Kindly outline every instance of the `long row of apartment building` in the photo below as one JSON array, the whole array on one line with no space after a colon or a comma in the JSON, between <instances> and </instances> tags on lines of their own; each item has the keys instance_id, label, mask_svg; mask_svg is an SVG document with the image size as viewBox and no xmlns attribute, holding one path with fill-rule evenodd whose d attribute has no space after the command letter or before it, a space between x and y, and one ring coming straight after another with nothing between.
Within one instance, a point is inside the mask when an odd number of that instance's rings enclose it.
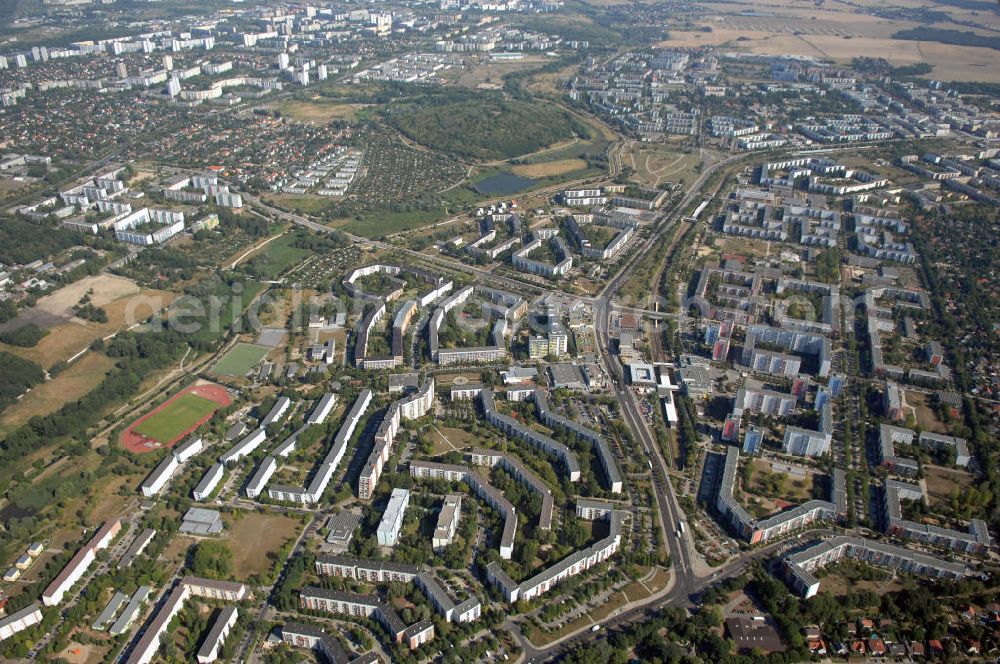
<instances>
[{"instance_id":1,"label":"long row of apartment building","mask_svg":"<svg viewBox=\"0 0 1000 664\"><path fill-rule=\"evenodd\" d=\"M412 650L434 638L434 626L430 620L423 620L407 627L396 611L390 604L375 597L349 592L330 590L306 585L300 592L300 609L319 611L358 617L373 618L388 632L397 643L404 643Z\"/></svg>"},{"instance_id":2,"label":"long row of apartment building","mask_svg":"<svg viewBox=\"0 0 1000 664\"><path fill-rule=\"evenodd\" d=\"M285 485L273 485L267 487L268 495L271 499L287 502L293 502L305 505L318 503L342 460L351 437L373 398L373 392L366 387L359 395L334 438L333 443L327 453L317 465L310 481L305 487L296 487ZM294 450L294 440L292 445L284 445L275 451L275 455L286 456ZM248 497L251 489L259 495L265 484L255 484L251 481L252 487L248 486Z\"/></svg>"},{"instance_id":3,"label":"long row of apartment building","mask_svg":"<svg viewBox=\"0 0 1000 664\"><path fill-rule=\"evenodd\" d=\"M924 495L921 486L889 479L885 481L882 489L883 505L883 523L886 533L904 539L916 541L926 545L945 548L963 553L983 556L989 551L991 541L986 522L980 519L972 519L968 533L932 525L922 524L903 518L901 500L923 501Z\"/></svg>"},{"instance_id":4,"label":"long row of apartment building","mask_svg":"<svg viewBox=\"0 0 1000 664\"><path fill-rule=\"evenodd\" d=\"M433 406L435 395L435 382L433 377L427 377L419 391L408 397L394 401L389 407L375 435L374 447L361 470L358 481L358 495L363 501L370 498L377 484L384 466L389 458L394 440L403 420L412 420L426 415Z\"/></svg>"},{"instance_id":5,"label":"long row of apartment building","mask_svg":"<svg viewBox=\"0 0 1000 664\"><path fill-rule=\"evenodd\" d=\"M812 500L764 519L757 520L741 505L734 494L737 479L740 454L738 447L728 447L716 501L716 508L737 534L751 544L765 543L820 521L835 521L845 515L847 510L846 487L846 478L843 470L838 468L833 469L831 480L832 488L830 501Z\"/></svg>"},{"instance_id":6,"label":"long row of apartment building","mask_svg":"<svg viewBox=\"0 0 1000 664\"><path fill-rule=\"evenodd\" d=\"M790 554L783 559L787 581L796 592L806 599L816 595L821 583L813 572L822 567L846 558L877 566L886 567L906 573L937 578L959 579L971 576L972 572L964 564L942 560L929 555L874 540L857 537L842 536L816 543L803 550Z\"/></svg>"},{"instance_id":7,"label":"long row of apartment building","mask_svg":"<svg viewBox=\"0 0 1000 664\"><path fill-rule=\"evenodd\" d=\"M572 451L566 446L545 435L519 423L513 418L497 411L495 407L492 390L488 388L483 388L479 395L485 417L490 424L502 430L507 434L521 439L540 450L558 458L563 465L571 482L580 481L580 469L578 461Z\"/></svg>"},{"instance_id":8,"label":"long row of apartment building","mask_svg":"<svg viewBox=\"0 0 1000 664\"><path fill-rule=\"evenodd\" d=\"M41 594L42 603L46 606L53 606L59 604L65 595L84 575L90 566L95 560L98 552L107 548L121 529L121 523L118 518L103 524L84 546L76 553Z\"/></svg>"},{"instance_id":9,"label":"long row of apartment building","mask_svg":"<svg viewBox=\"0 0 1000 664\"><path fill-rule=\"evenodd\" d=\"M518 523L516 508L504 496L501 492L491 485L488 481L465 466L425 461L410 461L410 475L417 479L439 479L451 482L465 481L476 495L499 513L504 522L499 541L499 552L502 559L512 559ZM483 460L482 465L488 465Z\"/></svg>"},{"instance_id":10,"label":"long row of apartment building","mask_svg":"<svg viewBox=\"0 0 1000 664\"><path fill-rule=\"evenodd\" d=\"M171 621L181 610L186 600L192 596L202 597L208 599L235 602L243 601L248 592L245 584L189 576L181 579L172 589L141 633L141 636L132 648L124 664L150 664L160 647L161 641Z\"/></svg>"},{"instance_id":11,"label":"long row of apartment building","mask_svg":"<svg viewBox=\"0 0 1000 664\"><path fill-rule=\"evenodd\" d=\"M430 571L419 566L386 561L357 559L338 556L321 555L316 558L315 567L317 574L358 580L368 583L413 582L423 592L439 614L448 622L462 623L476 621L481 615L482 603L474 596L460 603L455 603Z\"/></svg>"},{"instance_id":12,"label":"long row of apartment building","mask_svg":"<svg viewBox=\"0 0 1000 664\"><path fill-rule=\"evenodd\" d=\"M621 476L607 440L597 432L555 412L548 407L547 399L543 391L535 389L533 397L539 419L542 423L551 428L561 428L574 434L581 439L591 444L603 470L608 490L613 493L621 493L623 485Z\"/></svg>"},{"instance_id":13,"label":"long row of apartment building","mask_svg":"<svg viewBox=\"0 0 1000 664\"><path fill-rule=\"evenodd\" d=\"M607 560L618 551L621 541L624 513L612 510L607 516L609 524L609 534L591 546L573 553L545 570L518 584L513 581L503 570L499 562L495 561L488 564L485 570L488 581L499 589L507 602L516 602L520 600L531 600L550 590L563 581Z\"/></svg>"}]
</instances>

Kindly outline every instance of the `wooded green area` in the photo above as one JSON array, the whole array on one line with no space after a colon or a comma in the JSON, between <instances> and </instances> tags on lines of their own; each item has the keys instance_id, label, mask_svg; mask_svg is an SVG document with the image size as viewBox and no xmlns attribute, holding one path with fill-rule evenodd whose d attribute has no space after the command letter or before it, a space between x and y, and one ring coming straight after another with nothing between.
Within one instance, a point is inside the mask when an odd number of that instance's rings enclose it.
<instances>
[{"instance_id":1,"label":"wooded green area","mask_svg":"<svg viewBox=\"0 0 1000 664\"><path fill-rule=\"evenodd\" d=\"M929 41L952 45L979 47L984 47L1000 51L1000 38L991 36L978 34L970 31L963 31L922 26L896 32L891 36L895 40Z\"/></svg>"},{"instance_id":2,"label":"wooded green area","mask_svg":"<svg viewBox=\"0 0 1000 664\"><path fill-rule=\"evenodd\" d=\"M466 92L446 91L440 92L434 91L387 113L387 121L410 139L430 148L468 159L488 160L507 159L533 152L557 142L571 139L575 135L589 138L589 129L568 113L549 103L540 101L506 100L500 94L474 95Z\"/></svg>"},{"instance_id":3,"label":"wooded green area","mask_svg":"<svg viewBox=\"0 0 1000 664\"><path fill-rule=\"evenodd\" d=\"M44 372L37 364L4 351L0 351L0 412L16 400L19 395L44 379Z\"/></svg>"},{"instance_id":4,"label":"wooded green area","mask_svg":"<svg viewBox=\"0 0 1000 664\"><path fill-rule=\"evenodd\" d=\"M19 219L6 219L0 226L0 263L11 264L24 264L43 259L75 245L85 244L84 236L80 233L64 229L56 229Z\"/></svg>"}]
</instances>

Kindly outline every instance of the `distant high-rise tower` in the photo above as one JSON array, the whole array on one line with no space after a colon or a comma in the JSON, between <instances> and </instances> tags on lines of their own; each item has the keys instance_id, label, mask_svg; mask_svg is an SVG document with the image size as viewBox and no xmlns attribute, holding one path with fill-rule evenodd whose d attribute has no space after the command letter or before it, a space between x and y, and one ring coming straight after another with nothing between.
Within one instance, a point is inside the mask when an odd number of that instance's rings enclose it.
<instances>
[{"instance_id":1,"label":"distant high-rise tower","mask_svg":"<svg viewBox=\"0 0 1000 664\"><path fill-rule=\"evenodd\" d=\"M173 58L169 55L164 55L162 59L162 63L165 70L172 71L174 67Z\"/></svg>"},{"instance_id":2,"label":"distant high-rise tower","mask_svg":"<svg viewBox=\"0 0 1000 664\"><path fill-rule=\"evenodd\" d=\"M116 64L116 73L117 77L123 79L128 76L127 67L124 62L120 62Z\"/></svg>"}]
</instances>

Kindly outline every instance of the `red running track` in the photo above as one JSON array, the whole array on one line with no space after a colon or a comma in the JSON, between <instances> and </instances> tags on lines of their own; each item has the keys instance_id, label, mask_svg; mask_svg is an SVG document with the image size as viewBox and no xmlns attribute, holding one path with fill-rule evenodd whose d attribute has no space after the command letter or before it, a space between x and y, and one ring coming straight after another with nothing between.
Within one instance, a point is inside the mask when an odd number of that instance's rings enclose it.
<instances>
[{"instance_id":1,"label":"red running track","mask_svg":"<svg viewBox=\"0 0 1000 664\"><path fill-rule=\"evenodd\" d=\"M121 437L122 443L127 450L134 453L143 453L173 446L210 419L214 415L214 411L205 416L171 441L164 444L135 432L134 428L163 409L184 394L191 393L215 402L221 409L232 403L232 399L224 387L213 384L206 384L187 388L179 392L159 406L134 422L123 432Z\"/></svg>"}]
</instances>

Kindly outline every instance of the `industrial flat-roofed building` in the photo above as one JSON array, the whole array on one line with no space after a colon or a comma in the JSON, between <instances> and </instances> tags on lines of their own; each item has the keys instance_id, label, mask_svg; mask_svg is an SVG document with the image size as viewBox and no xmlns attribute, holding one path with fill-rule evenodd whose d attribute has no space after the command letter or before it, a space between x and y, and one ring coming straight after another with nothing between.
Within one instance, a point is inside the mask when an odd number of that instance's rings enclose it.
<instances>
[{"instance_id":1,"label":"industrial flat-roofed building","mask_svg":"<svg viewBox=\"0 0 1000 664\"><path fill-rule=\"evenodd\" d=\"M225 528L219 511L192 507L184 514L179 530L180 532L197 535L215 535L221 532Z\"/></svg>"},{"instance_id":2,"label":"industrial flat-roofed building","mask_svg":"<svg viewBox=\"0 0 1000 664\"><path fill-rule=\"evenodd\" d=\"M341 511L329 518L327 522L328 534L326 538L326 543L338 549L345 550L349 544L352 538L354 533L360 525L360 517L356 514L346 511Z\"/></svg>"}]
</instances>

